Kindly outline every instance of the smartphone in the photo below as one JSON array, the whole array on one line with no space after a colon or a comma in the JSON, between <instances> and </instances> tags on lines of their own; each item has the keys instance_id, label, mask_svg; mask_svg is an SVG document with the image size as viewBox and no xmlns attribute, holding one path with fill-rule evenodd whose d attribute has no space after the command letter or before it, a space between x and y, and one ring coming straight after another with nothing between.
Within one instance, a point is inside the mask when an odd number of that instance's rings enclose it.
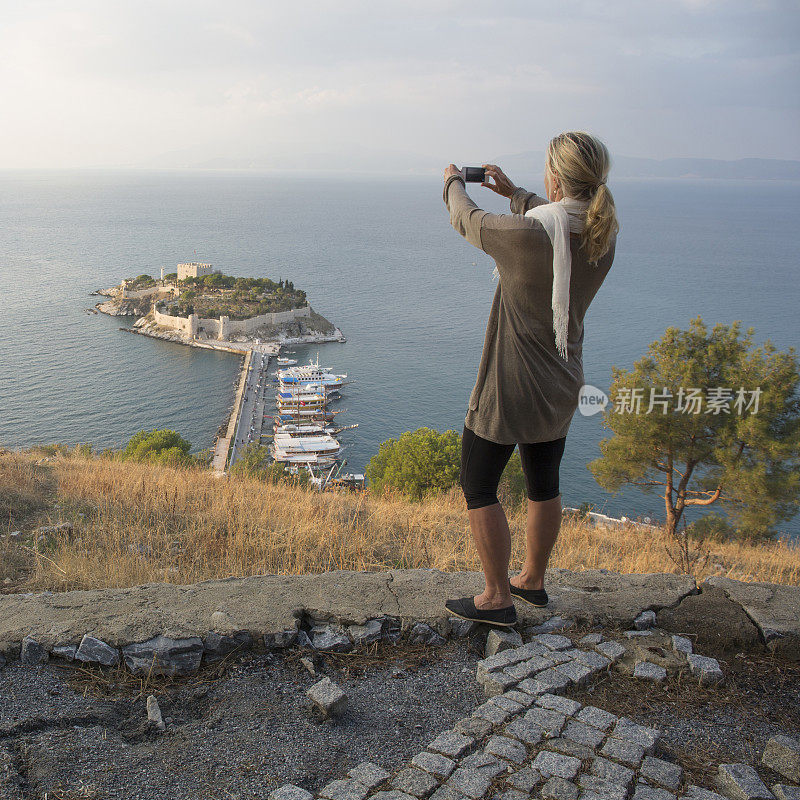
<instances>
[{"instance_id":1,"label":"smartphone","mask_svg":"<svg viewBox=\"0 0 800 800\"><path fill-rule=\"evenodd\" d=\"M464 167L462 170L465 182L474 182L481 183L485 182L485 169L481 167Z\"/></svg>"}]
</instances>

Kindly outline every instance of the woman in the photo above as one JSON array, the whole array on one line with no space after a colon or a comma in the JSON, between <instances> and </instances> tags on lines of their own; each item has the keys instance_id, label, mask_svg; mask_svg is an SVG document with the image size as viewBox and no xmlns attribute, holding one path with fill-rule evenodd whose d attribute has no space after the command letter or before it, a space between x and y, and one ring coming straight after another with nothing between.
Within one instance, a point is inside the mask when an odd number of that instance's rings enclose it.
<instances>
[{"instance_id":1,"label":"woman","mask_svg":"<svg viewBox=\"0 0 800 800\"><path fill-rule=\"evenodd\" d=\"M561 524L559 469L567 432L584 382L582 362L583 322L586 311L612 265L618 228L613 198L605 183L611 162L605 145L587 132L565 132L550 141L546 155L545 184L547 200L514 185L497 165L487 165L484 186L510 199L511 215L483 212L467 195L461 172L452 163L445 171L444 197L453 227L471 243L494 258L499 279L489 317L477 379L469 400L462 440L461 483L467 504L471 532L484 570L486 590L478 596L446 601L446 609L457 617L511 627L517 620L514 597L539 608L548 603L544 585L545 570ZM520 574L509 581L510 535L507 520L496 494L503 469L518 443L527 489L526 557Z\"/></svg>"}]
</instances>

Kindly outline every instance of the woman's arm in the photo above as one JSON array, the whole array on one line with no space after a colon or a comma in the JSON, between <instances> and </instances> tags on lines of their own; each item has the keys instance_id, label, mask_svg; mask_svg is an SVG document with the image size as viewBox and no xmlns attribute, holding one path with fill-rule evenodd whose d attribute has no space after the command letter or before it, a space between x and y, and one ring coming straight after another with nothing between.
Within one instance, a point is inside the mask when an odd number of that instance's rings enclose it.
<instances>
[{"instance_id":1,"label":"woman's arm","mask_svg":"<svg viewBox=\"0 0 800 800\"><path fill-rule=\"evenodd\" d=\"M443 190L443 199L449 211L451 225L475 247L483 249L480 232L482 220L489 213L479 208L467 194L463 177L459 174L452 173L447 176Z\"/></svg>"},{"instance_id":2,"label":"woman's arm","mask_svg":"<svg viewBox=\"0 0 800 800\"><path fill-rule=\"evenodd\" d=\"M541 197L520 187L516 187L510 198L510 206L512 214L517 214L524 215L529 209L550 202L545 198Z\"/></svg>"}]
</instances>

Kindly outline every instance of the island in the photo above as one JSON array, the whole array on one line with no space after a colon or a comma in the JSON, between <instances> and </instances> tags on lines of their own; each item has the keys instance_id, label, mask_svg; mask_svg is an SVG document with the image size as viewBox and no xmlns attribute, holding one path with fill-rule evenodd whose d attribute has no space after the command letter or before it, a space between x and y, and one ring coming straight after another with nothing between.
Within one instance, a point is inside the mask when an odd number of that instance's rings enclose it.
<instances>
[{"instance_id":1,"label":"island","mask_svg":"<svg viewBox=\"0 0 800 800\"><path fill-rule=\"evenodd\" d=\"M132 332L194 346L239 350L250 349L251 345L273 342L279 345L345 340L338 327L312 309L303 290L295 288L291 281L280 278L277 282L268 278L236 277L223 274L208 263L186 262L177 265L176 272L166 274L163 268L159 279L146 274L124 280L117 286L93 293L110 298L96 305L97 311L114 316L136 316Z\"/></svg>"}]
</instances>

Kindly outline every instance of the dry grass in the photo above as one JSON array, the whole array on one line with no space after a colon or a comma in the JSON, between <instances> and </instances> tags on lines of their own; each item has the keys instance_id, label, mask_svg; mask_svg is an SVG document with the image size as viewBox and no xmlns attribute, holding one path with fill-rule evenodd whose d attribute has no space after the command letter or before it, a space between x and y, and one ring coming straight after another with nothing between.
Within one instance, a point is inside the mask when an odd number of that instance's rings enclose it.
<instances>
[{"instance_id":1,"label":"dry grass","mask_svg":"<svg viewBox=\"0 0 800 800\"><path fill-rule=\"evenodd\" d=\"M49 507L49 522L68 520L74 524L73 532L31 544L33 561L31 575L12 589L45 588L58 591L81 588L129 586L149 582L190 583L212 578L270 573L309 573L335 569L372 570L431 567L446 571L476 570L480 568L470 537L466 509L459 489L416 504L399 496L378 497L368 494L320 494L300 488L269 485L247 478L216 479L208 470L178 470L97 459L80 459L60 456L48 467L57 486L57 504ZM577 570L603 568L626 573L674 572L676 567L666 551L664 537L629 529L598 529L579 520L566 520L551 565ZM800 551L785 544L714 543L712 557L698 569L698 580L713 572L741 580L797 584L800 580ZM508 512L514 543L512 566L521 564L526 510L522 506ZM0 488L25 469L17 454L0 456ZM38 496L44 497L45 483L38 477Z\"/></svg>"}]
</instances>

